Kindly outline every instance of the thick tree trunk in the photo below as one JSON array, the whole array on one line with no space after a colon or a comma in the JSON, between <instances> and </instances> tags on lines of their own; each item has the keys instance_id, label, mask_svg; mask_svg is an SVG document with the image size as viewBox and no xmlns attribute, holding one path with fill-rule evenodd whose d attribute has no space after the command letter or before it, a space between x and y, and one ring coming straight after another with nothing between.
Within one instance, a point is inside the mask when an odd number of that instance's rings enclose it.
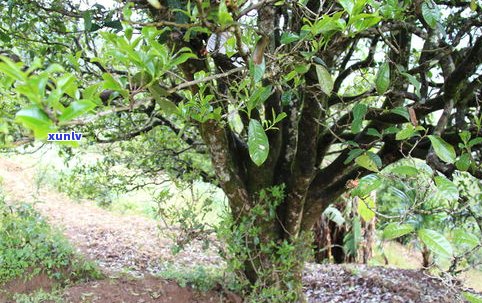
<instances>
[{"instance_id":1,"label":"thick tree trunk","mask_svg":"<svg viewBox=\"0 0 482 303\"><path fill-rule=\"evenodd\" d=\"M309 245L305 245L302 251L297 250L293 251L291 256L280 255L275 251L253 255L248 259L244 261L244 274L250 283L250 288L248 297L250 301L261 302L306 302L302 286L302 274L305 262L302 258L298 259L298 256L306 255L306 251Z\"/></svg>"},{"instance_id":2,"label":"thick tree trunk","mask_svg":"<svg viewBox=\"0 0 482 303\"><path fill-rule=\"evenodd\" d=\"M277 217L269 214L272 209L266 209L266 213L260 205L262 202L253 208L253 212L248 213L242 218L238 218L231 228L232 232L226 240L231 256L228 252L228 265L233 266L241 281L245 281L247 286L247 301L260 302L305 302L302 285L302 273L304 264L310 253L310 244L312 239L308 233L301 233L297 238L287 239L285 234L276 232L267 227L278 223Z\"/></svg>"}]
</instances>

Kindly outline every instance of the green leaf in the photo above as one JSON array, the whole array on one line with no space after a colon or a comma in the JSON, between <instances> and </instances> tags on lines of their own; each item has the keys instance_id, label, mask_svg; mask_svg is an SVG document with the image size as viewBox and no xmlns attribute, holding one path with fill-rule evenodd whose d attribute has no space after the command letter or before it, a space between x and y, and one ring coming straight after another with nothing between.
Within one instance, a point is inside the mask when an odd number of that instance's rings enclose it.
<instances>
[{"instance_id":1,"label":"green leaf","mask_svg":"<svg viewBox=\"0 0 482 303\"><path fill-rule=\"evenodd\" d=\"M463 171L467 171L469 168L471 163L471 159L470 154L466 153L463 153L460 157L455 163L456 166L458 170Z\"/></svg>"},{"instance_id":2,"label":"green leaf","mask_svg":"<svg viewBox=\"0 0 482 303\"><path fill-rule=\"evenodd\" d=\"M11 40L10 36L4 32L5 31L0 30L0 40L6 43L9 43Z\"/></svg>"},{"instance_id":3,"label":"green leaf","mask_svg":"<svg viewBox=\"0 0 482 303\"><path fill-rule=\"evenodd\" d=\"M66 93L68 95L73 98L76 98L77 96L78 87L76 82L76 78L74 75L70 74L65 74L57 80L57 84L58 88L60 88L62 92Z\"/></svg>"},{"instance_id":4,"label":"green leaf","mask_svg":"<svg viewBox=\"0 0 482 303\"><path fill-rule=\"evenodd\" d=\"M344 30L346 26L346 22L340 18L343 12L340 12L333 15L334 16L323 15L322 18L318 18L312 25L306 24L301 28L302 32L310 32L314 36L322 34L324 38L328 39L335 33ZM314 57L312 53L309 57L310 58Z\"/></svg>"},{"instance_id":5,"label":"green leaf","mask_svg":"<svg viewBox=\"0 0 482 303\"><path fill-rule=\"evenodd\" d=\"M351 125L351 129L352 133L359 133L361 130L363 121L367 112L367 106L364 104L359 103L354 106L352 110L353 114L353 120Z\"/></svg>"},{"instance_id":6,"label":"green leaf","mask_svg":"<svg viewBox=\"0 0 482 303\"><path fill-rule=\"evenodd\" d=\"M369 174L369 175L362 177L358 182L358 186L352 190L351 195L353 196L364 197L368 195L368 194L382 185L382 182L380 178L375 174Z\"/></svg>"},{"instance_id":7,"label":"green leaf","mask_svg":"<svg viewBox=\"0 0 482 303\"><path fill-rule=\"evenodd\" d=\"M72 102L58 118L60 122L70 121L71 120L88 112L96 107L96 104L89 100L81 100L73 102Z\"/></svg>"},{"instance_id":8,"label":"green leaf","mask_svg":"<svg viewBox=\"0 0 482 303\"><path fill-rule=\"evenodd\" d=\"M99 96L99 91L102 85L101 81L87 87L83 89L82 94L82 98L84 99L88 99L96 103L98 104L96 105L100 105L102 104L100 99Z\"/></svg>"},{"instance_id":9,"label":"green leaf","mask_svg":"<svg viewBox=\"0 0 482 303\"><path fill-rule=\"evenodd\" d=\"M466 300L470 303L482 303L482 297L478 295L467 292L462 292L463 295Z\"/></svg>"},{"instance_id":10,"label":"green leaf","mask_svg":"<svg viewBox=\"0 0 482 303\"><path fill-rule=\"evenodd\" d=\"M225 0L221 0L218 10L218 17L219 23L223 26L227 25L233 22L233 19L227 8Z\"/></svg>"},{"instance_id":11,"label":"green leaf","mask_svg":"<svg viewBox=\"0 0 482 303\"><path fill-rule=\"evenodd\" d=\"M353 13L355 6L355 1L353 0L339 0L340 3L344 10L351 16Z\"/></svg>"},{"instance_id":12,"label":"green leaf","mask_svg":"<svg viewBox=\"0 0 482 303\"><path fill-rule=\"evenodd\" d=\"M32 126L32 128L39 127L48 127L52 122L49 118L48 116L43 110L36 106L30 106L32 107L22 109L16 113L16 120L26 124L27 125Z\"/></svg>"},{"instance_id":13,"label":"green leaf","mask_svg":"<svg viewBox=\"0 0 482 303\"><path fill-rule=\"evenodd\" d=\"M148 87L149 93L150 91L152 95L159 105L162 111L170 115L179 113L179 110L175 103L174 103L166 98L165 97L169 94L162 87L155 83Z\"/></svg>"},{"instance_id":14,"label":"green leaf","mask_svg":"<svg viewBox=\"0 0 482 303\"><path fill-rule=\"evenodd\" d=\"M288 106L290 104L293 97L293 92L291 91L286 91L282 93L281 98L281 102L283 106Z\"/></svg>"},{"instance_id":15,"label":"green leaf","mask_svg":"<svg viewBox=\"0 0 482 303\"><path fill-rule=\"evenodd\" d=\"M410 74L403 72L400 73L407 78L411 85L413 85L415 93L420 99L421 95L420 92L421 86L421 82L417 80L418 79L414 76Z\"/></svg>"},{"instance_id":16,"label":"green leaf","mask_svg":"<svg viewBox=\"0 0 482 303\"><path fill-rule=\"evenodd\" d=\"M370 151L367 152L367 153L370 158L371 158L378 168L381 168L382 166L382 161L380 157L375 153Z\"/></svg>"},{"instance_id":17,"label":"green leaf","mask_svg":"<svg viewBox=\"0 0 482 303\"><path fill-rule=\"evenodd\" d=\"M364 153L365 151L366 150L362 149L357 148L357 149L350 150L350 151L347 158L344 162L344 164L348 164L349 163L354 159Z\"/></svg>"},{"instance_id":18,"label":"green leaf","mask_svg":"<svg viewBox=\"0 0 482 303\"><path fill-rule=\"evenodd\" d=\"M172 66L177 66L185 62L190 59L194 58L198 58L197 57L194 53L190 52L184 52L175 58L170 62Z\"/></svg>"},{"instance_id":19,"label":"green leaf","mask_svg":"<svg viewBox=\"0 0 482 303\"><path fill-rule=\"evenodd\" d=\"M470 8L472 11L476 11L478 6L476 0L471 0L470 4Z\"/></svg>"},{"instance_id":20,"label":"green leaf","mask_svg":"<svg viewBox=\"0 0 482 303\"><path fill-rule=\"evenodd\" d=\"M410 123L407 127L407 128L401 130L396 134L395 139L398 140L405 140L412 137L413 136L417 133L416 131Z\"/></svg>"},{"instance_id":21,"label":"green leaf","mask_svg":"<svg viewBox=\"0 0 482 303\"><path fill-rule=\"evenodd\" d=\"M0 61L4 61L0 63L0 72L2 72L13 79L21 81L26 81L27 77L25 73L21 70L22 63L16 63L11 60L7 57L3 56L0 55Z\"/></svg>"},{"instance_id":22,"label":"green leaf","mask_svg":"<svg viewBox=\"0 0 482 303\"><path fill-rule=\"evenodd\" d=\"M298 73L294 70L291 71L287 74L282 77L287 81L291 81L294 78L298 76Z\"/></svg>"},{"instance_id":23,"label":"green leaf","mask_svg":"<svg viewBox=\"0 0 482 303\"><path fill-rule=\"evenodd\" d=\"M394 126L391 126L383 130L383 134L395 134L399 132L400 130L400 129Z\"/></svg>"},{"instance_id":24,"label":"green leaf","mask_svg":"<svg viewBox=\"0 0 482 303\"><path fill-rule=\"evenodd\" d=\"M16 85L16 92L28 98L31 102L36 103L42 106L42 103L45 96L45 90L46 86L49 81L48 75L44 73L40 75L31 76L28 81L24 84ZM53 97L53 95L57 94L59 99L61 94L59 93L58 89L50 92L50 96Z\"/></svg>"},{"instance_id":25,"label":"green leaf","mask_svg":"<svg viewBox=\"0 0 482 303\"><path fill-rule=\"evenodd\" d=\"M269 143L268 138L260 122L256 120L251 119L249 123L248 130L248 148L250 157L254 163L258 166L262 165L268 157L269 153Z\"/></svg>"},{"instance_id":26,"label":"green leaf","mask_svg":"<svg viewBox=\"0 0 482 303\"><path fill-rule=\"evenodd\" d=\"M410 117L407 108L403 107L397 107L392 109L391 108L390 112L401 116L405 118L406 118L407 121L410 121Z\"/></svg>"},{"instance_id":27,"label":"green leaf","mask_svg":"<svg viewBox=\"0 0 482 303\"><path fill-rule=\"evenodd\" d=\"M43 110L36 106L32 106L27 108L22 109L16 113L15 121L22 124L26 127L34 131L35 136L39 138L46 137L47 133L52 129L53 124L46 113Z\"/></svg>"},{"instance_id":28,"label":"green leaf","mask_svg":"<svg viewBox=\"0 0 482 303\"><path fill-rule=\"evenodd\" d=\"M453 146L448 143L438 136L429 135L428 137L430 140L432 144L434 150L436 154L442 161L453 164L455 162L456 154Z\"/></svg>"},{"instance_id":29,"label":"green leaf","mask_svg":"<svg viewBox=\"0 0 482 303\"><path fill-rule=\"evenodd\" d=\"M358 217L354 217L352 221L352 231L354 239L356 245L354 246L358 247L358 245L361 241L361 223Z\"/></svg>"},{"instance_id":30,"label":"green leaf","mask_svg":"<svg viewBox=\"0 0 482 303\"><path fill-rule=\"evenodd\" d=\"M304 74L309 71L309 70L311 66L311 64L307 63L309 64L299 64L294 67L294 70L299 74Z\"/></svg>"},{"instance_id":31,"label":"green leaf","mask_svg":"<svg viewBox=\"0 0 482 303\"><path fill-rule=\"evenodd\" d=\"M412 166L408 166L404 165L405 166L398 166L392 169L391 172L395 174L409 176L415 176L419 174L419 173L418 169Z\"/></svg>"},{"instance_id":32,"label":"green leaf","mask_svg":"<svg viewBox=\"0 0 482 303\"><path fill-rule=\"evenodd\" d=\"M475 138L469 141L468 143L468 147L470 148L474 146L482 143L482 137L478 137L476 138Z\"/></svg>"},{"instance_id":33,"label":"green leaf","mask_svg":"<svg viewBox=\"0 0 482 303\"><path fill-rule=\"evenodd\" d=\"M333 89L334 83L332 77L328 71L323 65L317 64L315 66L319 84L321 88L321 89L325 94L329 96L331 93Z\"/></svg>"},{"instance_id":34,"label":"green leaf","mask_svg":"<svg viewBox=\"0 0 482 303\"><path fill-rule=\"evenodd\" d=\"M421 4L422 15L424 19L431 28L436 28L437 25L440 19L441 14L438 8L437 4L430 0L426 0Z\"/></svg>"},{"instance_id":35,"label":"green leaf","mask_svg":"<svg viewBox=\"0 0 482 303\"><path fill-rule=\"evenodd\" d=\"M113 21L109 21L104 23L104 26L114 29L118 30L119 31L123 29L122 24L119 20L115 20Z\"/></svg>"},{"instance_id":36,"label":"green leaf","mask_svg":"<svg viewBox=\"0 0 482 303\"><path fill-rule=\"evenodd\" d=\"M142 71L133 75L130 80L131 87L135 88L137 89L142 88L148 85L152 82L152 75L146 72Z\"/></svg>"},{"instance_id":37,"label":"green leaf","mask_svg":"<svg viewBox=\"0 0 482 303\"><path fill-rule=\"evenodd\" d=\"M252 71L251 73L253 77L254 82L256 83L262 80L263 76L265 72L265 62L264 57L261 63L262 64L256 64L252 62L251 67L252 65Z\"/></svg>"},{"instance_id":38,"label":"green leaf","mask_svg":"<svg viewBox=\"0 0 482 303\"><path fill-rule=\"evenodd\" d=\"M49 74L58 73L61 73L65 71L64 67L61 65L56 63L54 63L50 65L44 70Z\"/></svg>"},{"instance_id":39,"label":"green leaf","mask_svg":"<svg viewBox=\"0 0 482 303\"><path fill-rule=\"evenodd\" d=\"M451 258L453 254L453 250L450 243L443 235L436 231L429 229L420 229L418 232L418 236L421 241L434 253L443 257Z\"/></svg>"},{"instance_id":40,"label":"green leaf","mask_svg":"<svg viewBox=\"0 0 482 303\"><path fill-rule=\"evenodd\" d=\"M352 220L351 225L351 231L345 235L344 240L343 238L344 244L344 250L345 248L347 254L349 255L356 256L359 245L362 239L361 234L361 223L359 217L355 216Z\"/></svg>"},{"instance_id":41,"label":"green leaf","mask_svg":"<svg viewBox=\"0 0 482 303\"><path fill-rule=\"evenodd\" d=\"M273 109L273 121L272 119L273 124L279 123L281 121L288 116L287 115L285 112L282 112L276 115Z\"/></svg>"},{"instance_id":42,"label":"green leaf","mask_svg":"<svg viewBox=\"0 0 482 303\"><path fill-rule=\"evenodd\" d=\"M376 215L374 211L375 207L375 202L371 197L367 197L364 199L360 198L358 202L358 212L365 222L368 222L372 220L375 216Z\"/></svg>"},{"instance_id":43,"label":"green leaf","mask_svg":"<svg viewBox=\"0 0 482 303\"><path fill-rule=\"evenodd\" d=\"M231 104L229 105L228 106L228 112L227 119L230 126L235 132L239 134L243 131L244 127L242 120L237 108Z\"/></svg>"},{"instance_id":44,"label":"green leaf","mask_svg":"<svg viewBox=\"0 0 482 303\"><path fill-rule=\"evenodd\" d=\"M459 136L464 144L467 144L469 141L471 137L471 133L469 131L465 130L461 132L460 131Z\"/></svg>"},{"instance_id":45,"label":"green leaf","mask_svg":"<svg viewBox=\"0 0 482 303\"><path fill-rule=\"evenodd\" d=\"M375 81L376 89L379 95L383 95L388 89L390 84L390 69L389 64L386 62L380 66Z\"/></svg>"},{"instance_id":46,"label":"green leaf","mask_svg":"<svg viewBox=\"0 0 482 303\"><path fill-rule=\"evenodd\" d=\"M372 27L379 23L382 18L382 17L379 16L374 14L361 14L356 16L358 20L355 20L355 22L353 22L353 25L357 32L360 32ZM350 22L352 24L352 19L356 19L355 18L351 18Z\"/></svg>"},{"instance_id":47,"label":"green leaf","mask_svg":"<svg viewBox=\"0 0 482 303\"><path fill-rule=\"evenodd\" d=\"M299 40L300 38L299 36L293 33L285 32L281 35L280 43L281 41L281 44L288 44Z\"/></svg>"},{"instance_id":48,"label":"green leaf","mask_svg":"<svg viewBox=\"0 0 482 303\"><path fill-rule=\"evenodd\" d=\"M414 227L412 225L408 224L391 223L387 225L383 231L383 236L382 236L384 240L389 240L397 238L410 233L414 231Z\"/></svg>"},{"instance_id":49,"label":"green leaf","mask_svg":"<svg viewBox=\"0 0 482 303\"><path fill-rule=\"evenodd\" d=\"M249 112L253 109L257 107L259 105L264 103L269 97L272 93L272 89L273 89L272 85L267 85L269 86L261 87L257 88L250 97L249 97L247 106Z\"/></svg>"},{"instance_id":50,"label":"green leaf","mask_svg":"<svg viewBox=\"0 0 482 303\"><path fill-rule=\"evenodd\" d=\"M453 231L453 241L455 245L460 246L465 246L465 249L471 249L478 245L480 243L478 237L475 235L462 228L458 228Z\"/></svg>"},{"instance_id":51,"label":"green leaf","mask_svg":"<svg viewBox=\"0 0 482 303\"><path fill-rule=\"evenodd\" d=\"M383 136L377 129L373 128L368 128L367 131L367 135L368 135L380 138L380 140Z\"/></svg>"},{"instance_id":52,"label":"green leaf","mask_svg":"<svg viewBox=\"0 0 482 303\"><path fill-rule=\"evenodd\" d=\"M354 8L352 12L352 13L358 15L366 15L370 16L371 15L373 17L377 15L375 14L362 14L362 12L366 5L368 1L369 0L354 0L355 4Z\"/></svg>"},{"instance_id":53,"label":"green leaf","mask_svg":"<svg viewBox=\"0 0 482 303\"><path fill-rule=\"evenodd\" d=\"M88 32L91 31L92 27L92 12L89 10L85 10L83 14L84 24L84 30Z\"/></svg>"},{"instance_id":54,"label":"green leaf","mask_svg":"<svg viewBox=\"0 0 482 303\"><path fill-rule=\"evenodd\" d=\"M393 186L390 186L389 189L389 193L393 195L400 200L398 201L401 202L404 204L408 204L411 203L411 200L409 196L403 191Z\"/></svg>"},{"instance_id":55,"label":"green leaf","mask_svg":"<svg viewBox=\"0 0 482 303\"><path fill-rule=\"evenodd\" d=\"M123 89L121 85L111 74L105 73L102 76L103 80L104 78L103 87L104 89L108 89L116 91L122 91Z\"/></svg>"},{"instance_id":56,"label":"green leaf","mask_svg":"<svg viewBox=\"0 0 482 303\"><path fill-rule=\"evenodd\" d=\"M439 191L440 194L445 198L451 200L458 200L459 196L459 191L456 185L451 181L445 177L439 176L435 176L434 179L436 186Z\"/></svg>"},{"instance_id":57,"label":"green leaf","mask_svg":"<svg viewBox=\"0 0 482 303\"><path fill-rule=\"evenodd\" d=\"M379 170L375 161L375 160L366 153L360 156L359 156L355 159L355 163L364 168L374 172L378 172Z\"/></svg>"},{"instance_id":58,"label":"green leaf","mask_svg":"<svg viewBox=\"0 0 482 303\"><path fill-rule=\"evenodd\" d=\"M327 207L323 213L324 216L330 220L334 222L339 226L346 222L343 216L339 210L335 207L330 205L330 206Z\"/></svg>"}]
</instances>

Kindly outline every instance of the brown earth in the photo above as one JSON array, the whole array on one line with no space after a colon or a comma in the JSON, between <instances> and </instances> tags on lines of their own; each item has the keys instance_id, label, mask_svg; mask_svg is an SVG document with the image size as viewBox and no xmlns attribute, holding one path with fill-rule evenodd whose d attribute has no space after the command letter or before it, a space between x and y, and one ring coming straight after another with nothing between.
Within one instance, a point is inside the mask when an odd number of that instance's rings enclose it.
<instances>
[{"instance_id":1,"label":"brown earth","mask_svg":"<svg viewBox=\"0 0 482 303\"><path fill-rule=\"evenodd\" d=\"M150 276L146 276L141 279L133 279L123 278L95 281L78 285L68 288L65 293L65 298L66 302L103 302L121 302L144 303L168 303L191 302L203 303L214 302L228 302L237 303L238 301L229 299L230 294L224 294L219 291L200 292L189 287L180 287L177 283L160 279Z\"/></svg>"},{"instance_id":2,"label":"brown earth","mask_svg":"<svg viewBox=\"0 0 482 303\"><path fill-rule=\"evenodd\" d=\"M203 251L200 244L192 245L176 256L171 253L172 240L160 235L156 221L144 217L119 215L100 208L88 202L74 202L65 195L46 189L36 190L33 180L35 166L25 161L14 161L0 158L0 175L3 179L3 186L9 204L19 201L31 202L55 226L63 229L64 233L83 255L97 262L105 274L111 277L104 280L86 282L67 287L64 294L65 302L101 302L106 303L129 302L177 302L181 303L196 302L241 302L240 298L231 293L220 288L209 292L200 292L189 287L184 288L173 282L154 277L150 275L163 269L167 262L179 268L191 268L200 265L223 269L223 262L214 251ZM303 277L304 290L309 302L441 302L462 302L457 286L428 276L420 270L405 270L382 267L370 267L355 265L330 265L308 264ZM10 290L21 291L29 291L45 284L44 277L30 285L9 285ZM124 275L117 278L111 278L126 270L130 273L141 278L129 278Z\"/></svg>"},{"instance_id":3,"label":"brown earth","mask_svg":"<svg viewBox=\"0 0 482 303\"><path fill-rule=\"evenodd\" d=\"M8 298L10 294L21 293L31 293L38 289L42 289L46 291L50 291L55 283L49 278L47 274L42 273L37 275L26 281L23 280L23 277L17 278L2 285L0 285L0 303L9 302Z\"/></svg>"},{"instance_id":4,"label":"brown earth","mask_svg":"<svg viewBox=\"0 0 482 303\"><path fill-rule=\"evenodd\" d=\"M176 303L191 302L201 303L216 302L237 303L242 302L240 298L234 294L228 291L214 290L206 292L202 292L189 287L182 287L173 281L169 281L151 276L146 276L142 278L132 278L126 277L112 278L96 281L80 283L66 288L63 295L63 302L68 303L116 303L120 302L133 303ZM24 293L28 294L40 289L47 291L52 290L56 285L46 274L41 274L26 282L17 279L2 286L4 288L0 294L0 303L15 303L13 299L10 299L14 293Z\"/></svg>"}]
</instances>

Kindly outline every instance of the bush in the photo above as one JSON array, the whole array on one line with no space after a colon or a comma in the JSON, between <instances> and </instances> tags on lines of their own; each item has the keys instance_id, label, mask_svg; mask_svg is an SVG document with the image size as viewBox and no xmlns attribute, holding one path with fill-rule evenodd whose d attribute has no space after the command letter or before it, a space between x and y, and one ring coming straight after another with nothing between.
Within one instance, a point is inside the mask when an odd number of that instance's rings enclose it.
<instances>
[{"instance_id":1,"label":"bush","mask_svg":"<svg viewBox=\"0 0 482 303\"><path fill-rule=\"evenodd\" d=\"M52 229L48 224L30 204L21 204L17 206L9 206L5 204L3 197L0 197L0 285L18 277L24 277L25 282L40 273L45 273L51 278L63 282L88 278L99 278L100 274L95 265L82 259L59 231Z\"/></svg>"},{"instance_id":2,"label":"bush","mask_svg":"<svg viewBox=\"0 0 482 303\"><path fill-rule=\"evenodd\" d=\"M208 267L201 265L190 267L179 266L171 263L167 263L162 271L158 275L163 278L168 280L172 280L178 283L182 287L190 286L201 291L208 291L213 289L218 285L225 285L229 289L235 289L234 282L234 276L227 274L223 274L219 267Z\"/></svg>"}]
</instances>

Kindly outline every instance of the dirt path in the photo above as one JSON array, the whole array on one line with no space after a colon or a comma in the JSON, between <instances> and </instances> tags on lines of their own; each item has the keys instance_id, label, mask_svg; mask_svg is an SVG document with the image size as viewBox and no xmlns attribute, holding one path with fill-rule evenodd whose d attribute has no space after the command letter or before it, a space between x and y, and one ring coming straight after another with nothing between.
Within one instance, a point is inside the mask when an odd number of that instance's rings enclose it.
<instances>
[{"instance_id":1,"label":"dirt path","mask_svg":"<svg viewBox=\"0 0 482 303\"><path fill-rule=\"evenodd\" d=\"M175 266L191 267L197 265L209 265L222 264L221 259L213 252L207 252L202 250L200 245L195 244L180 253L175 255L171 254L172 240L160 236L156 221L145 217L129 215L119 215L96 206L91 202L74 202L66 195L42 188L37 192L34 180L36 164L15 162L10 159L0 158L0 175L3 180L3 187L8 203L17 203L21 201L35 203L35 207L55 226L61 228L70 241L89 259L96 260L105 273L111 273L127 270L133 274L156 273L171 261Z\"/></svg>"}]
</instances>

